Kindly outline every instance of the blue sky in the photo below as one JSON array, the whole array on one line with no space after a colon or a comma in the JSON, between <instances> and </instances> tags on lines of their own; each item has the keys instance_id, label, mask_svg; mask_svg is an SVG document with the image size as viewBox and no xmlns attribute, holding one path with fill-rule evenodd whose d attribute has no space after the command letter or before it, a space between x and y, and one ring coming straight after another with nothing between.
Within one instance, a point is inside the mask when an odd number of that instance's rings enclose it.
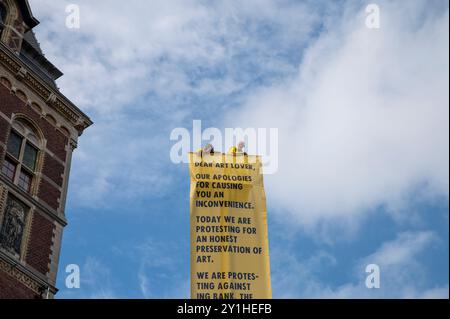
<instances>
[{"instance_id":1,"label":"blue sky","mask_svg":"<svg viewBox=\"0 0 450 319\"><path fill-rule=\"evenodd\" d=\"M380 29L368 29L365 24L367 1L291 1L287 0L205 1L178 0L128 1L126 7L120 0L74 1L30 0L32 10L42 23L35 30L46 56L66 74L57 82L62 91L92 118L96 124L85 132L74 155L66 213L70 225L65 229L58 282L60 298L189 298L189 178L186 164L175 165L170 160L170 132L177 127L192 129L192 120L201 119L203 127L275 127L279 129L279 171L265 178L268 209L273 294L275 298L448 298L449 242L449 147L448 38L449 10L447 1L376 1L380 8ZM377 263L381 271L381 289L365 288L365 265ZM81 289L65 288L65 267L77 263L81 269ZM81 29L65 28L67 4L80 5Z\"/></svg>"}]
</instances>

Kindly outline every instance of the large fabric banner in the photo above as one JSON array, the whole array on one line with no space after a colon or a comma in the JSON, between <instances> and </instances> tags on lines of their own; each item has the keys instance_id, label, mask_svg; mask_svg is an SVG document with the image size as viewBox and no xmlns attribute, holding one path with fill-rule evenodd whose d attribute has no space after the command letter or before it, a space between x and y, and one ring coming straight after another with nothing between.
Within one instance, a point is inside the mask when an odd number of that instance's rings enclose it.
<instances>
[{"instance_id":1,"label":"large fabric banner","mask_svg":"<svg viewBox=\"0 0 450 319\"><path fill-rule=\"evenodd\" d=\"M270 270L266 200L261 169L261 160L259 156L231 155L219 153L209 154L190 153L190 175L191 179L190 198L191 246L191 298L196 299L267 299L272 297L270 277Z\"/></svg>"}]
</instances>

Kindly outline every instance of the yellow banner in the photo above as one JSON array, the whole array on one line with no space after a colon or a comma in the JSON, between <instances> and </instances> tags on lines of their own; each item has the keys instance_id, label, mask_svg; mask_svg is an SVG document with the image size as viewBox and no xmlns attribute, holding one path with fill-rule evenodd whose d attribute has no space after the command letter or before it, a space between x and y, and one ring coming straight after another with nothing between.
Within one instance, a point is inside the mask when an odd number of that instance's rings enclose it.
<instances>
[{"instance_id":1,"label":"yellow banner","mask_svg":"<svg viewBox=\"0 0 450 319\"><path fill-rule=\"evenodd\" d=\"M272 298L270 275L270 269L266 201L261 168L261 160L259 156L230 155L219 153L201 155L196 153L190 153L190 175L191 179L190 200L191 240L191 299L265 299Z\"/></svg>"}]
</instances>

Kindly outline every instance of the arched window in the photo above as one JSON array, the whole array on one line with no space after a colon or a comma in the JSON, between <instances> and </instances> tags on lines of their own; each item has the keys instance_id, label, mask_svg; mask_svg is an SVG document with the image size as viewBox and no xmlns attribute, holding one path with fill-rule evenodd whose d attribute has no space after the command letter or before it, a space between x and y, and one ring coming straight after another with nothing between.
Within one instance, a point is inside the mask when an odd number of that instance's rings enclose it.
<instances>
[{"instance_id":1,"label":"arched window","mask_svg":"<svg viewBox=\"0 0 450 319\"><path fill-rule=\"evenodd\" d=\"M41 145L41 140L37 132L28 122L21 120L16 120L13 124L7 144L7 152L2 166L1 173L13 183L17 185L24 191L29 193L32 191L33 181L35 177L38 162L39 152Z\"/></svg>"},{"instance_id":2,"label":"arched window","mask_svg":"<svg viewBox=\"0 0 450 319\"><path fill-rule=\"evenodd\" d=\"M3 32L3 30L5 26L6 21L7 11L3 4L0 4L0 39Z\"/></svg>"}]
</instances>

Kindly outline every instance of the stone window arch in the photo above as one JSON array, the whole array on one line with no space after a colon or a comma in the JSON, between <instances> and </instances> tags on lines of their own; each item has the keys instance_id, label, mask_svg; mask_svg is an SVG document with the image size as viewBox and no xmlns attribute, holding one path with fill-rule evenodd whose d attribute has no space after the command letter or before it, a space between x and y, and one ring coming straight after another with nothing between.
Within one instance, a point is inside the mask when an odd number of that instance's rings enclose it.
<instances>
[{"instance_id":1,"label":"stone window arch","mask_svg":"<svg viewBox=\"0 0 450 319\"><path fill-rule=\"evenodd\" d=\"M19 12L15 1L11 0L0 0L0 9L2 16L0 26L0 40L6 44L8 44L11 37L23 36L23 30L17 30L15 27L16 23L19 18Z\"/></svg>"},{"instance_id":2,"label":"stone window arch","mask_svg":"<svg viewBox=\"0 0 450 319\"><path fill-rule=\"evenodd\" d=\"M4 160L2 165L1 172L8 180L19 187L23 191L30 194L35 194L37 183L37 176L39 172L40 165L44 143L43 135L41 133L33 123L22 117L16 117L12 124L7 143L7 148Z\"/></svg>"}]
</instances>

